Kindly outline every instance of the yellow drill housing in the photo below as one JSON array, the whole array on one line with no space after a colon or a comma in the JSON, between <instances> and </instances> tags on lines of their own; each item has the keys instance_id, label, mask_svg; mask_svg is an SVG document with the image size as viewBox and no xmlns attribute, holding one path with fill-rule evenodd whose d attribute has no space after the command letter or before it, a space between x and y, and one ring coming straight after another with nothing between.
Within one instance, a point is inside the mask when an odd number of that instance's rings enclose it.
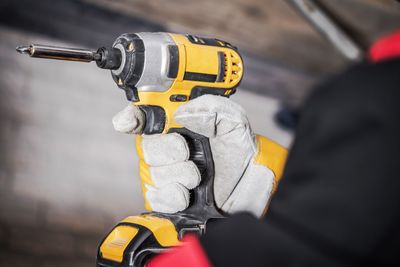
<instances>
[{"instance_id":1,"label":"yellow drill housing","mask_svg":"<svg viewBox=\"0 0 400 267\"><path fill-rule=\"evenodd\" d=\"M206 39L189 35L169 34L175 42L179 52L179 61L176 78L169 89L163 92L147 92L138 90L139 100L135 105L154 105L163 107L166 114L166 124L163 132L167 132L169 128L181 127L173 120L173 112L180 106L189 100L204 94L211 94L228 96L234 93L236 88L241 80L243 75L243 63L241 57L231 45L223 41L212 39Z\"/></svg>"}]
</instances>

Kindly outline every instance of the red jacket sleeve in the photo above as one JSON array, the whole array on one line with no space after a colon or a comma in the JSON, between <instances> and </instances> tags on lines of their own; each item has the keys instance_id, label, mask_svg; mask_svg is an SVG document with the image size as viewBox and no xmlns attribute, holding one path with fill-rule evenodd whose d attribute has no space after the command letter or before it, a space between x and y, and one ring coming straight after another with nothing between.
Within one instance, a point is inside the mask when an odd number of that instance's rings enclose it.
<instances>
[{"instance_id":1,"label":"red jacket sleeve","mask_svg":"<svg viewBox=\"0 0 400 267\"><path fill-rule=\"evenodd\" d=\"M184 237L182 246L177 247L172 249L166 253L160 255L156 257L152 260L145 266L149 267L182 267L186 266L195 267L212 267L201 245L196 236L192 235L188 235Z\"/></svg>"}]
</instances>

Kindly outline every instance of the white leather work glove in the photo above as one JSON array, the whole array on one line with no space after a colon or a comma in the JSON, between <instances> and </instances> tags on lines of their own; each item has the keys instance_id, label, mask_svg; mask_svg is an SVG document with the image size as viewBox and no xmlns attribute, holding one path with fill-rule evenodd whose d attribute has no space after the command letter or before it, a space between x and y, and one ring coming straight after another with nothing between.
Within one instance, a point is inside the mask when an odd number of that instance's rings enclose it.
<instances>
[{"instance_id":1,"label":"white leather work glove","mask_svg":"<svg viewBox=\"0 0 400 267\"><path fill-rule=\"evenodd\" d=\"M250 212L258 217L262 216L269 202L270 196L280 177L286 158L287 152L284 148L264 137L253 134L244 110L241 106L224 97L209 95L204 95L188 102L177 109L175 113L175 120L184 127L196 133L206 136L209 140L215 166L214 191L216 205L225 212L230 214L242 211ZM189 150L185 139L177 133L169 134L143 135L137 144L139 150L143 155L145 164L141 165L140 171L147 209L160 212L173 213L184 210L189 204L189 190L195 188L200 182L201 176L195 164L189 160ZM137 133L138 125L143 122L143 118L138 107L131 104L113 118L114 128L118 131L128 133Z\"/></svg>"}]
</instances>

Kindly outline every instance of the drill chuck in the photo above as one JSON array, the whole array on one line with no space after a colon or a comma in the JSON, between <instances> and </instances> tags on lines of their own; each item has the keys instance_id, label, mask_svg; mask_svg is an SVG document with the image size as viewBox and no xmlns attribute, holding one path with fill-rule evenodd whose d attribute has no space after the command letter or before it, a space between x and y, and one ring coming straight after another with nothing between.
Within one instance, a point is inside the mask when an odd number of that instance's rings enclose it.
<instances>
[{"instance_id":1,"label":"drill chuck","mask_svg":"<svg viewBox=\"0 0 400 267\"><path fill-rule=\"evenodd\" d=\"M97 66L104 69L116 70L120 67L122 58L121 52L120 50L115 48L110 48L102 47L97 50L96 54L100 56L96 61Z\"/></svg>"}]
</instances>

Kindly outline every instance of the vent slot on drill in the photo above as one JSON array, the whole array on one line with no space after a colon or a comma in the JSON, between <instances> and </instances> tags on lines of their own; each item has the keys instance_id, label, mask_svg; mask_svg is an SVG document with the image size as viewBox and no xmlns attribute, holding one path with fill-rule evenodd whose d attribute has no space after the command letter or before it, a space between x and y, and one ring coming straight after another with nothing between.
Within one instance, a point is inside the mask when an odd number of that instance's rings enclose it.
<instances>
[{"instance_id":1,"label":"vent slot on drill","mask_svg":"<svg viewBox=\"0 0 400 267\"><path fill-rule=\"evenodd\" d=\"M237 81L242 75L243 70L241 65L239 56L236 55L232 53L224 53L224 75L223 82L226 82L231 83Z\"/></svg>"}]
</instances>

